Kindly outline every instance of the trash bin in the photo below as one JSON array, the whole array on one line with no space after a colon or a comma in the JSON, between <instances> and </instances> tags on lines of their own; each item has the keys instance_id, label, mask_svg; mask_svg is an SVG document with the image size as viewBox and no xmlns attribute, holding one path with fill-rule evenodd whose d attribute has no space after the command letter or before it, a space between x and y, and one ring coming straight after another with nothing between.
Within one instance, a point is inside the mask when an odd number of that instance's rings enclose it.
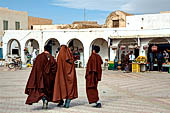
<instances>
[{"instance_id":1,"label":"trash bin","mask_svg":"<svg viewBox=\"0 0 170 113\"><path fill-rule=\"evenodd\" d=\"M114 64L113 63L109 63L108 66L108 70L113 70L114 68Z\"/></svg>"},{"instance_id":2,"label":"trash bin","mask_svg":"<svg viewBox=\"0 0 170 113\"><path fill-rule=\"evenodd\" d=\"M145 72L146 70L146 64L140 64L140 72Z\"/></svg>"},{"instance_id":3,"label":"trash bin","mask_svg":"<svg viewBox=\"0 0 170 113\"><path fill-rule=\"evenodd\" d=\"M140 65L137 63L132 63L132 72L140 72Z\"/></svg>"}]
</instances>

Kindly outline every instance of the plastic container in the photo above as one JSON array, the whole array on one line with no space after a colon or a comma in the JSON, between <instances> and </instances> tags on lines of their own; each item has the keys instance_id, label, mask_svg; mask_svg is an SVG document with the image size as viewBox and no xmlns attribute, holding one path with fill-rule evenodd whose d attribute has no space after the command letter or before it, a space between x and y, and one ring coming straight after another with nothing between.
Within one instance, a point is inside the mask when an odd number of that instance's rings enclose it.
<instances>
[{"instance_id":1,"label":"plastic container","mask_svg":"<svg viewBox=\"0 0 170 113\"><path fill-rule=\"evenodd\" d=\"M113 63L109 63L108 66L108 70L113 70L114 68L114 64Z\"/></svg>"},{"instance_id":2,"label":"plastic container","mask_svg":"<svg viewBox=\"0 0 170 113\"><path fill-rule=\"evenodd\" d=\"M132 63L132 72L140 72L140 65L136 63Z\"/></svg>"}]
</instances>

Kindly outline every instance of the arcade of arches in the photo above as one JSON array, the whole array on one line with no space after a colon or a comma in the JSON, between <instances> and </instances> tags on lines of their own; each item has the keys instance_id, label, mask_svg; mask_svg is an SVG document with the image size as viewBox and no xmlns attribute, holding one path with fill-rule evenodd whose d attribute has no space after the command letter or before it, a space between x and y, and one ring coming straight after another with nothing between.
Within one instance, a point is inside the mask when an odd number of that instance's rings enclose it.
<instances>
[{"instance_id":1,"label":"arcade of arches","mask_svg":"<svg viewBox=\"0 0 170 113\"><path fill-rule=\"evenodd\" d=\"M78 67L83 67L87 64L85 64L84 53L84 46L82 42L78 39L70 39L67 44L70 49L71 47L71 51L72 50L75 61L79 61L79 63L80 63ZM40 46L38 41L34 39L30 39L26 41L25 46L23 52L24 50L24 58L26 63L31 63L31 56L34 50L36 50L36 54L38 55L39 54ZM100 54L103 60L108 59L108 42L105 40L101 38L96 38L98 39L93 40L90 45L89 47L90 53L89 51L89 56L91 55L92 45L96 45L100 46L100 50L99 54ZM8 56L10 55L15 56L13 55L21 57L21 47L19 41L13 39L8 42L8 53L7 57ZM51 54L56 58L59 50L60 44L58 40L54 38L49 38L44 44L44 45L49 44L51 45Z\"/></svg>"}]
</instances>

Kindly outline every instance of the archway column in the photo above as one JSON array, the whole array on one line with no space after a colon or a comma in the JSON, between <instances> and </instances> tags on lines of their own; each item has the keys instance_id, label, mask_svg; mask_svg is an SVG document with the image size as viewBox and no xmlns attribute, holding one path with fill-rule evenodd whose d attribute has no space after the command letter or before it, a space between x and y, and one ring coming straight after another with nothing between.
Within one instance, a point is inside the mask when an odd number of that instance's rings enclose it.
<instances>
[{"instance_id":1,"label":"archway column","mask_svg":"<svg viewBox=\"0 0 170 113\"><path fill-rule=\"evenodd\" d=\"M3 59L8 60L6 59L7 57L8 46L8 42L3 42L3 47L2 45L3 49Z\"/></svg>"},{"instance_id":2,"label":"archway column","mask_svg":"<svg viewBox=\"0 0 170 113\"><path fill-rule=\"evenodd\" d=\"M148 51L144 50L144 46L149 44L149 41L152 39L141 39L139 52L139 56L147 56L147 52Z\"/></svg>"},{"instance_id":3,"label":"archway column","mask_svg":"<svg viewBox=\"0 0 170 113\"><path fill-rule=\"evenodd\" d=\"M21 44L21 59L23 64L25 64L26 63L24 50L25 49L25 45L23 44Z\"/></svg>"},{"instance_id":4,"label":"archway column","mask_svg":"<svg viewBox=\"0 0 170 113\"><path fill-rule=\"evenodd\" d=\"M114 40L111 39L112 41L110 46L109 44L110 48L109 46L110 52L110 56L109 60L113 61L119 48L118 47L119 44L121 40ZM117 47L117 49L112 50L111 46Z\"/></svg>"},{"instance_id":5,"label":"archway column","mask_svg":"<svg viewBox=\"0 0 170 113\"><path fill-rule=\"evenodd\" d=\"M41 29L40 32L40 36L39 34L40 38L40 42L39 49L39 53L42 53L44 50L44 45L45 47L44 43L43 38L46 38L44 37L44 33Z\"/></svg>"},{"instance_id":6,"label":"archway column","mask_svg":"<svg viewBox=\"0 0 170 113\"><path fill-rule=\"evenodd\" d=\"M86 67L90 54L91 56L90 52L89 47L90 49L90 44L86 45L86 47L84 49L84 66L82 67Z\"/></svg>"}]
</instances>

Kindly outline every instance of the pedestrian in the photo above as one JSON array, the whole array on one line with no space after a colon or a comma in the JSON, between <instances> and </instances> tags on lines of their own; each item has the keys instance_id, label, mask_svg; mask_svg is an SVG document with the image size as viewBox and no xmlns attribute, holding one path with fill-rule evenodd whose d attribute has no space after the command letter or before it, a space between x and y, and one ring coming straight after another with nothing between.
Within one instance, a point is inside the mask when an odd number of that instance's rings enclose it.
<instances>
[{"instance_id":1,"label":"pedestrian","mask_svg":"<svg viewBox=\"0 0 170 113\"><path fill-rule=\"evenodd\" d=\"M149 54L149 70L152 71L153 71L154 58L154 55L151 51Z\"/></svg>"},{"instance_id":2,"label":"pedestrian","mask_svg":"<svg viewBox=\"0 0 170 113\"><path fill-rule=\"evenodd\" d=\"M98 84L98 82L101 81L102 73L101 63L102 65L103 63L103 62L99 54L98 54L100 50L100 47L98 46L93 46L92 51L92 53L90 57L89 58L87 65L85 78L86 80L86 91L89 104L96 103L96 107L95 105L96 108L101 108L101 103L99 99L98 92L98 88L97 90Z\"/></svg>"},{"instance_id":3,"label":"pedestrian","mask_svg":"<svg viewBox=\"0 0 170 113\"><path fill-rule=\"evenodd\" d=\"M117 56L115 56L114 63L114 70L117 70L118 64L118 60Z\"/></svg>"},{"instance_id":4,"label":"pedestrian","mask_svg":"<svg viewBox=\"0 0 170 113\"><path fill-rule=\"evenodd\" d=\"M121 55L121 66L122 64L121 69L123 72L125 69L125 51L123 51Z\"/></svg>"},{"instance_id":5,"label":"pedestrian","mask_svg":"<svg viewBox=\"0 0 170 113\"><path fill-rule=\"evenodd\" d=\"M36 54L37 50L35 48L32 53L31 62L32 66L34 63L37 55Z\"/></svg>"},{"instance_id":6,"label":"pedestrian","mask_svg":"<svg viewBox=\"0 0 170 113\"><path fill-rule=\"evenodd\" d=\"M129 57L129 71L133 72L132 71L132 64L135 59L135 54L134 56L133 51L131 51Z\"/></svg>"},{"instance_id":7,"label":"pedestrian","mask_svg":"<svg viewBox=\"0 0 170 113\"><path fill-rule=\"evenodd\" d=\"M49 53L50 49L50 46L48 45L47 44L44 48L44 52L40 54L37 56L34 64L31 71L27 84L25 90L25 94L28 94L28 97L26 101L26 104L33 105L31 104L39 102L42 98L43 102L43 109L47 109L48 107L48 102L52 101L53 93L54 82L56 71L56 62L53 56Z\"/></svg>"},{"instance_id":8,"label":"pedestrian","mask_svg":"<svg viewBox=\"0 0 170 113\"><path fill-rule=\"evenodd\" d=\"M162 67L163 59L163 55L161 51L159 51L157 55L158 67L158 71L162 71Z\"/></svg>"},{"instance_id":9,"label":"pedestrian","mask_svg":"<svg viewBox=\"0 0 170 113\"><path fill-rule=\"evenodd\" d=\"M127 50L127 54L126 54L124 62L125 66L125 71L123 72L129 72L129 56L130 54Z\"/></svg>"},{"instance_id":10,"label":"pedestrian","mask_svg":"<svg viewBox=\"0 0 170 113\"><path fill-rule=\"evenodd\" d=\"M70 49L65 45L61 45L61 48L58 55L57 60L57 69L55 81L54 88L53 102L55 102L60 103L56 106L60 106L59 107L64 105L65 108L69 108L71 100L78 98L77 83L76 72L75 70L74 59ZM64 103L64 99L66 99L65 101L65 105Z\"/></svg>"},{"instance_id":11,"label":"pedestrian","mask_svg":"<svg viewBox=\"0 0 170 113\"><path fill-rule=\"evenodd\" d=\"M167 51L165 49L163 53L164 61L166 63L168 63L169 57L169 55Z\"/></svg>"}]
</instances>

